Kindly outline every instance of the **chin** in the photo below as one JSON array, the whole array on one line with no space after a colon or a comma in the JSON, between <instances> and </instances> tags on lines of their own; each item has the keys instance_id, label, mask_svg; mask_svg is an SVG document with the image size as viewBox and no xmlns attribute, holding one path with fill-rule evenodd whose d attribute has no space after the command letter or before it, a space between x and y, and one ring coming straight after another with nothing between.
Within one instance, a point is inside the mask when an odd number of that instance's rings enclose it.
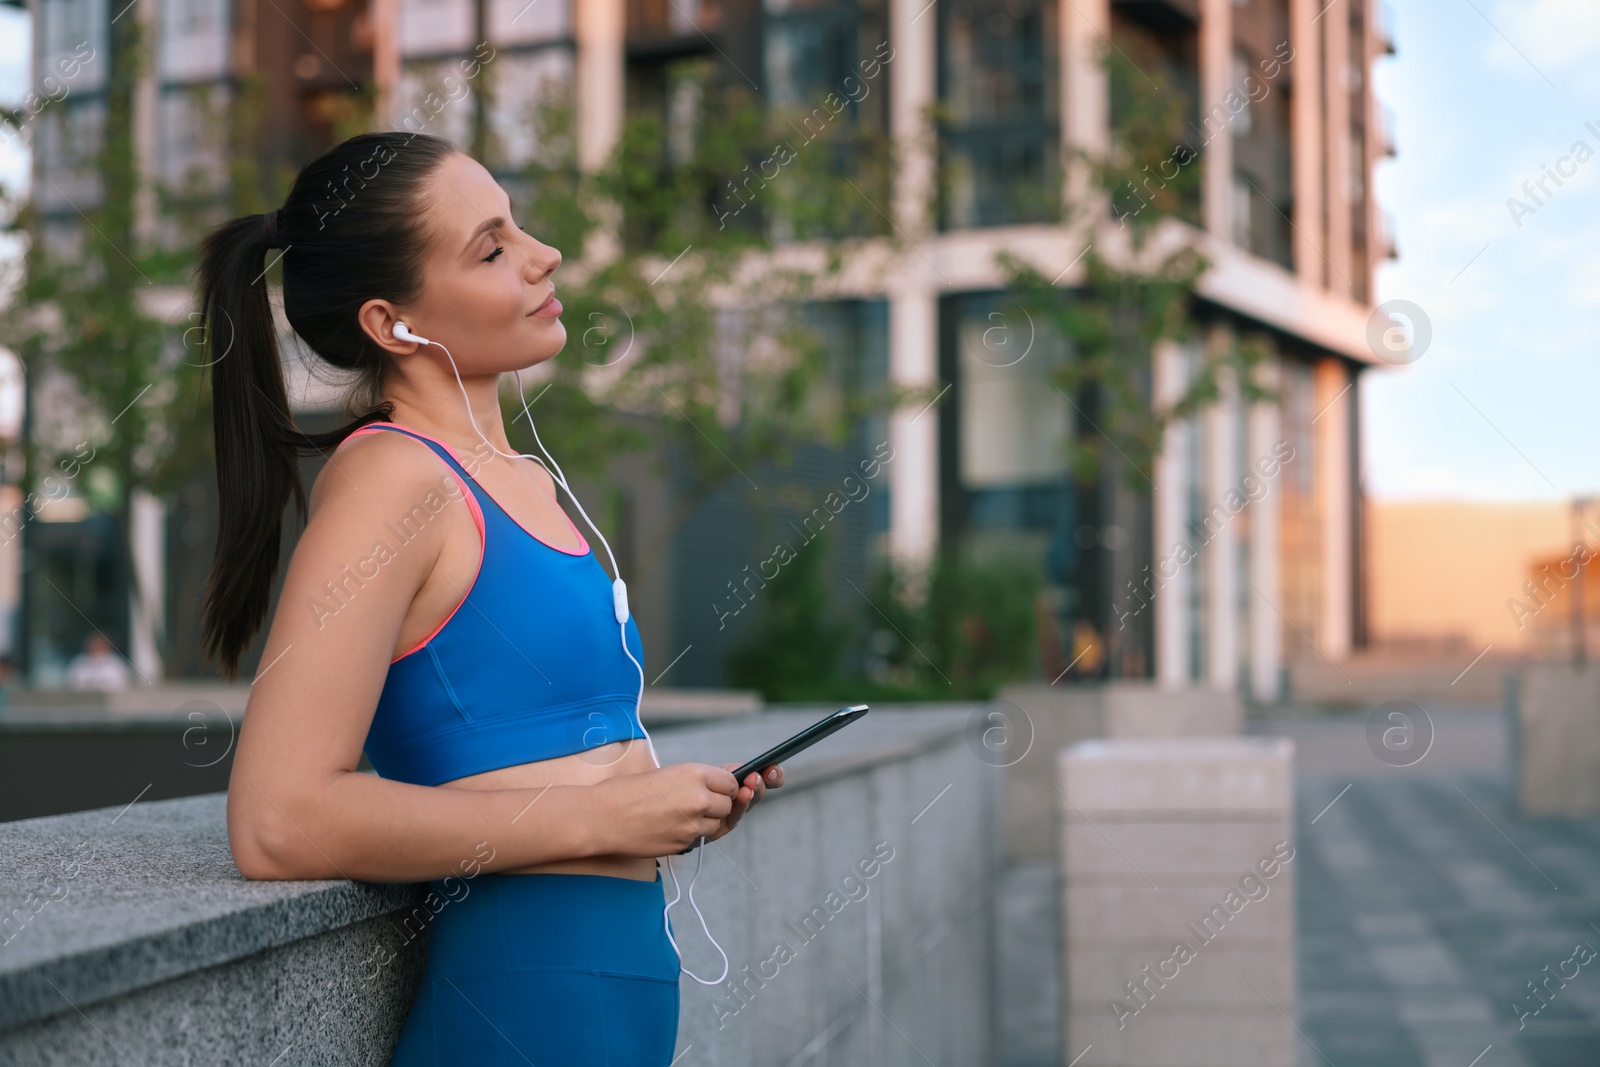
<instances>
[{"instance_id":1,"label":"chin","mask_svg":"<svg viewBox=\"0 0 1600 1067\"><path fill-rule=\"evenodd\" d=\"M531 347L529 351L530 366L535 366L556 357L565 347L566 338L563 330L555 343L542 343Z\"/></svg>"},{"instance_id":2,"label":"chin","mask_svg":"<svg viewBox=\"0 0 1600 1067\"><path fill-rule=\"evenodd\" d=\"M567 336L564 326L557 321L554 330L549 331L550 335L537 349L541 361L552 358L564 349L567 340Z\"/></svg>"}]
</instances>

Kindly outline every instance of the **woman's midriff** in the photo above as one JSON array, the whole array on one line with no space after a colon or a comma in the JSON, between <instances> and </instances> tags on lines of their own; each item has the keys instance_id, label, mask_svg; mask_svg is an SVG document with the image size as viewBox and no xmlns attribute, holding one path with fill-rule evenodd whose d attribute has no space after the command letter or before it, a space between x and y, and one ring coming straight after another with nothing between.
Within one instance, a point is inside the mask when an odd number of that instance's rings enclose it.
<instances>
[{"instance_id":1,"label":"woman's midriff","mask_svg":"<svg viewBox=\"0 0 1600 1067\"><path fill-rule=\"evenodd\" d=\"M591 785L622 774L639 773L655 769L647 741L638 738L611 743L578 753L501 768L441 783L442 787L486 789L541 789L548 785ZM604 875L653 882L658 874L655 858L617 855L603 855L554 861L496 872L503 874L557 873Z\"/></svg>"}]
</instances>

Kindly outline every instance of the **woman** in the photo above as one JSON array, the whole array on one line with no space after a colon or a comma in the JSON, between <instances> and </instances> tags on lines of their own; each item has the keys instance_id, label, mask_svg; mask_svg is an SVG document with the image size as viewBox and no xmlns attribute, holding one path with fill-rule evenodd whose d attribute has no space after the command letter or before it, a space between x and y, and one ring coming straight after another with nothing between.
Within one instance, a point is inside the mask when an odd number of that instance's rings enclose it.
<instances>
[{"instance_id":1,"label":"woman","mask_svg":"<svg viewBox=\"0 0 1600 1067\"><path fill-rule=\"evenodd\" d=\"M724 836L783 774L777 766L736 783L732 765L659 764L636 712L644 674L639 636L587 541L558 504L551 472L510 449L496 395L501 375L553 358L566 342L553 280L562 255L516 226L507 194L484 168L437 137L389 132L355 136L306 166L281 209L224 223L204 241L197 280L212 378L220 527L203 606L204 649L230 679L266 612L278 560L282 513L291 496L307 522L291 557L256 675L229 782L228 829L233 858L245 878L430 882L431 929L425 977L393 1055L392 1064L668 1065L676 1042L679 970L657 859ZM301 341L350 378L352 423L325 435L301 435L290 416L263 274L281 254L284 314ZM315 451L328 459L306 502L296 455ZM356 772L363 747L378 776Z\"/></svg>"}]
</instances>

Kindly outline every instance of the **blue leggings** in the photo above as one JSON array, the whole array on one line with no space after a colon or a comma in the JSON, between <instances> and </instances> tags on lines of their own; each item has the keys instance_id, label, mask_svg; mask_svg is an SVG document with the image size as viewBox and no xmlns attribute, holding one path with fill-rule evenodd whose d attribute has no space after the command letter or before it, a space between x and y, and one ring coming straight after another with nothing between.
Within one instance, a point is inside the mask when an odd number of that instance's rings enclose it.
<instances>
[{"instance_id":1,"label":"blue leggings","mask_svg":"<svg viewBox=\"0 0 1600 1067\"><path fill-rule=\"evenodd\" d=\"M679 961L663 927L664 890L659 869L653 882L608 875L555 873L507 874L484 872L471 879L455 879L452 901L441 881L429 884L447 902L432 921L423 981L390 1061L390 1067L445 1067L449 1065L542 1067L669 1067L675 1049L679 1012Z\"/></svg>"}]
</instances>

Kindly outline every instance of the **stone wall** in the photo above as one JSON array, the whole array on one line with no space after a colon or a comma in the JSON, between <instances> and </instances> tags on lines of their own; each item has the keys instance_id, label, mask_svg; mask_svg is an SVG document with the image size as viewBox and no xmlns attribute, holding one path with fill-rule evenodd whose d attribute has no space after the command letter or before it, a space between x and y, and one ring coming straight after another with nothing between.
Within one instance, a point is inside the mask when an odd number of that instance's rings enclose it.
<instances>
[{"instance_id":1,"label":"stone wall","mask_svg":"<svg viewBox=\"0 0 1600 1067\"><path fill-rule=\"evenodd\" d=\"M402 934L422 887L337 881L251 882L237 874L226 842L225 794L215 793L0 824L0 915L9 916L0 947L0 1064L385 1063L420 981L428 931ZM833 1063L992 1063L992 895L998 857L998 772L973 746L971 726L981 708L881 708L786 764L787 780L728 837L706 848L695 898L731 963L728 983L712 989L683 976L678 1062L712 1065L781 1065L809 1056ZM765 712L717 724L660 732L656 739L662 761L743 761L833 708ZM672 912L686 966L702 976L716 976L722 961L684 900ZM693 853L674 861L685 892L696 862ZM862 860L877 860L873 878L862 877Z\"/></svg>"}]
</instances>

